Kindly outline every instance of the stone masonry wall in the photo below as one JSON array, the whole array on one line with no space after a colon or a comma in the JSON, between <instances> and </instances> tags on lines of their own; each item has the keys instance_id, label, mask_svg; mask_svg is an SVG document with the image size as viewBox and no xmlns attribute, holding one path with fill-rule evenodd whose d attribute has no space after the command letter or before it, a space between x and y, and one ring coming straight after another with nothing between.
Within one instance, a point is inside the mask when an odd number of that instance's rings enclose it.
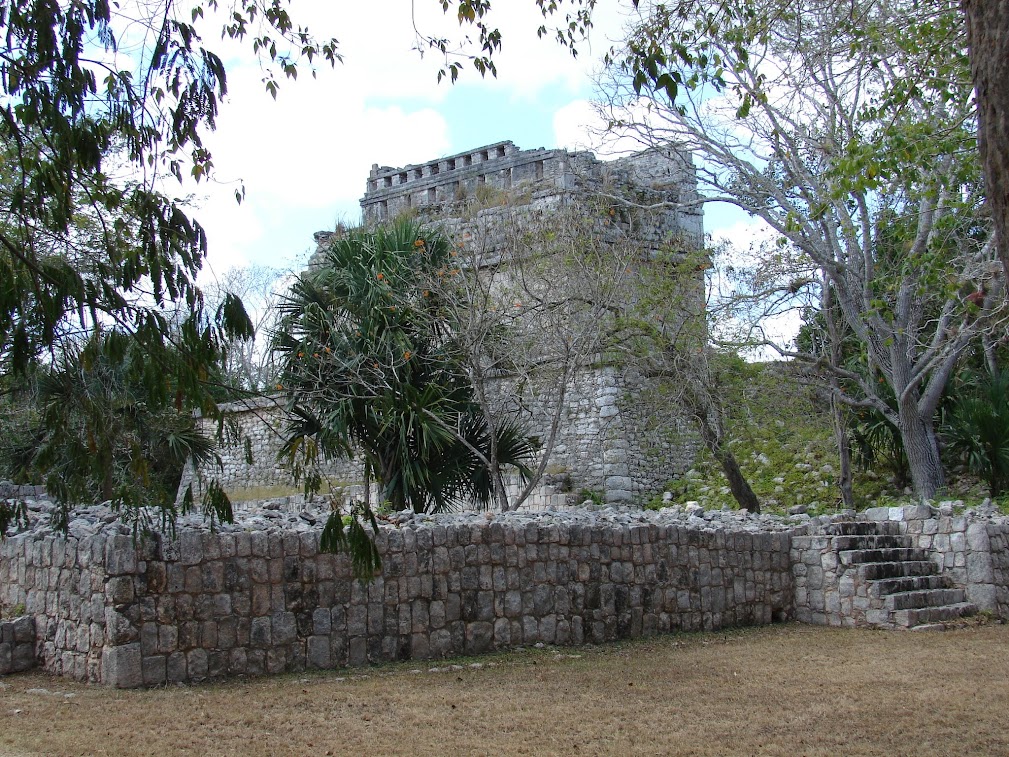
<instances>
[{"instance_id":1,"label":"stone masonry wall","mask_svg":"<svg viewBox=\"0 0 1009 757\"><path fill-rule=\"evenodd\" d=\"M968 585L968 596L983 609L991 609L997 617L1005 619L1009 618L1009 523L992 521L987 524L988 547L991 559L993 595L991 606L982 605L984 599L977 591L972 595Z\"/></svg>"},{"instance_id":2,"label":"stone masonry wall","mask_svg":"<svg viewBox=\"0 0 1009 757\"><path fill-rule=\"evenodd\" d=\"M220 407L237 430L218 449L222 464L219 469L215 464L198 472L204 481L215 479L232 498L240 501L249 498L250 493L255 498L276 494L296 493L299 489L287 464L280 456L284 437L284 409L281 399L269 397L225 404ZM319 467L327 482L322 491L326 493L330 489L360 487L363 477L362 467L353 460L342 459L323 462ZM196 472L190 463L184 472L179 489L179 497L196 477ZM201 424L204 434L212 435L216 433L216 421L202 419ZM194 493L200 491L198 480Z\"/></svg>"},{"instance_id":3,"label":"stone masonry wall","mask_svg":"<svg viewBox=\"0 0 1009 757\"><path fill-rule=\"evenodd\" d=\"M711 629L785 619L792 613L788 530L760 530L752 524L721 526L695 518L624 515L566 515L453 516L447 520L407 516L398 526L383 526L377 540L384 564L382 574L368 585L352 580L347 557L319 553L319 531L234 531L221 534L187 528L175 540L157 537L136 547L128 535L104 533L81 539L25 534L8 538L0 548L0 598L6 603L23 602L38 625L37 653L44 670L69 677L127 687L245 674L258 674L476 653L530 643L573 644L643 636L675 630Z\"/></svg>"},{"instance_id":4,"label":"stone masonry wall","mask_svg":"<svg viewBox=\"0 0 1009 757\"><path fill-rule=\"evenodd\" d=\"M968 602L1003 619L1009 619L1009 518L998 515L982 515L975 512L954 515L951 508L938 509L926 504L897 507L871 508L860 515L860 520L878 522L883 533L910 538L911 547L926 551L941 573L948 576L956 588L964 590ZM791 558L795 590L796 619L802 622L831 625L852 626L875 623L874 610L853 584L858 578L840 560L832 537L813 527L809 533L793 537Z\"/></svg>"},{"instance_id":5,"label":"stone masonry wall","mask_svg":"<svg viewBox=\"0 0 1009 757\"><path fill-rule=\"evenodd\" d=\"M661 491L661 487L690 467L697 453L699 442L680 410L649 395L647 383L607 366L581 372L570 384L554 450L549 461L546 475L522 507L533 510L579 504L585 499L582 490L597 492L612 502L646 498ZM292 474L278 457L282 445L283 407L268 398L251 403L234 403L223 408L240 430L240 437L218 449L223 468L212 467L201 472L205 479L215 478L234 500L247 499L248 492L258 497L296 492ZM324 461L319 468L324 477L323 494L333 488L353 497L362 495L363 469L355 460ZM531 435L546 440L556 401L549 391L533 395L526 391L519 415ZM496 391L504 396L514 392L514 383L503 377ZM509 494L515 496L523 486L516 475L509 477ZM180 495L195 477L190 466L180 485ZM206 421L204 432L214 434L213 421ZM249 440L252 462L247 461L245 439Z\"/></svg>"},{"instance_id":6,"label":"stone masonry wall","mask_svg":"<svg viewBox=\"0 0 1009 757\"><path fill-rule=\"evenodd\" d=\"M43 537L28 533L8 537L0 543L0 607L23 606L34 627L32 635L33 659L38 656L45 671L75 679L97 682L101 680L103 654L107 645L107 610L116 588L116 583L109 584L106 568L120 569L120 556L132 553L130 537L94 536L82 539L51 536Z\"/></svg>"}]
</instances>

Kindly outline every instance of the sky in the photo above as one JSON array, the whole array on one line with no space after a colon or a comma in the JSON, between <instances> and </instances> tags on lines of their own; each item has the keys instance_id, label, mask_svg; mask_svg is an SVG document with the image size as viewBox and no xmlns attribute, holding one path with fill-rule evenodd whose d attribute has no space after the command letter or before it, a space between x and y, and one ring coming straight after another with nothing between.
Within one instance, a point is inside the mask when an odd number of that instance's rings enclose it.
<instances>
[{"instance_id":1,"label":"sky","mask_svg":"<svg viewBox=\"0 0 1009 757\"><path fill-rule=\"evenodd\" d=\"M213 277L233 266L260 265L297 270L314 246L312 233L359 220L359 204L371 164L398 166L422 162L507 139L523 149L542 148L593 149L599 143L592 135L593 74L603 53L619 38L629 13L615 0L599 0L594 29L577 59L551 39L537 39L535 31L542 21L532 0L496 4L493 23L503 31L503 50L496 56L498 78L484 78L467 68L455 85L435 77L444 60L436 52L419 53L415 28L428 35L462 37L458 25L443 16L437 0L373 0L367 3L323 3L293 0L291 16L319 37L337 37L344 60L333 68L318 64L316 79L303 67L297 80L282 83L276 102L265 91L262 71L245 46L222 42L230 92L221 109L217 130L207 138L215 166L214 180L178 190L193 192L198 208L195 214L207 230L210 251L205 276ZM739 226L738 233L746 232L746 218L707 211L706 228ZM245 201L236 204L235 189L245 186Z\"/></svg>"}]
</instances>

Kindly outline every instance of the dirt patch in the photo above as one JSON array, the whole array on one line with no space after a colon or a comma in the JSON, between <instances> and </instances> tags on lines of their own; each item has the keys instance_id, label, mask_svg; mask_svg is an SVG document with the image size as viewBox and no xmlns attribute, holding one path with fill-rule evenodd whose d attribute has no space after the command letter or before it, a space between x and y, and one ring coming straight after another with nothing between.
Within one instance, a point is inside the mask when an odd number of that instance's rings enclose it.
<instances>
[{"instance_id":1,"label":"dirt patch","mask_svg":"<svg viewBox=\"0 0 1009 757\"><path fill-rule=\"evenodd\" d=\"M0 682L0 754L109 754L305 755L309 754L518 755L670 754L679 755L986 755L1003 753L1009 743L1009 722L1003 714L1009 695L1009 626L993 625L936 633L846 631L789 625L724 633L679 635L593 648L536 649L483 658L250 680L203 686L125 692L73 684L36 674L12 676Z\"/></svg>"}]
</instances>

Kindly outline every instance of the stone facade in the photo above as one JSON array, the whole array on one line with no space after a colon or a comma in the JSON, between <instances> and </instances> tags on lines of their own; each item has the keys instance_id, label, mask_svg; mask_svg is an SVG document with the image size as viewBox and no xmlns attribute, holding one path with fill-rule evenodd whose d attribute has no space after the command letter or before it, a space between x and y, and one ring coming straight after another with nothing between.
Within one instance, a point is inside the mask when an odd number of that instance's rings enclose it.
<instances>
[{"instance_id":1,"label":"stone facade","mask_svg":"<svg viewBox=\"0 0 1009 757\"><path fill-rule=\"evenodd\" d=\"M635 235L643 244L656 248L668 242L670 234L687 236L700 243L702 235L702 210L697 203L696 179L689 155L670 147L665 151L649 150L605 163L590 153L552 149L521 150L510 142L501 142L422 164L399 167L373 166L361 204L365 224L379 223L407 213L419 213L423 218L446 223L450 229L473 219L473 208L485 204L488 198L500 201L511 208L521 207L530 212L586 202L602 194L625 195L639 206L664 204ZM325 242L326 233L319 233L316 241Z\"/></svg>"},{"instance_id":2,"label":"stone facade","mask_svg":"<svg viewBox=\"0 0 1009 757\"><path fill-rule=\"evenodd\" d=\"M224 404L220 408L228 418L229 427L219 451L221 463L197 472L191 463L184 470L179 489L179 499L190 484L194 484L194 495L201 491L201 481L215 479L234 501L240 501L298 493L299 487L286 460L281 457L284 437L285 412L282 397L257 398ZM352 459L326 460L319 469L326 479L321 494L333 492L360 496L363 473L360 465ZM216 434L216 422L204 418L200 422L205 435Z\"/></svg>"}]
</instances>

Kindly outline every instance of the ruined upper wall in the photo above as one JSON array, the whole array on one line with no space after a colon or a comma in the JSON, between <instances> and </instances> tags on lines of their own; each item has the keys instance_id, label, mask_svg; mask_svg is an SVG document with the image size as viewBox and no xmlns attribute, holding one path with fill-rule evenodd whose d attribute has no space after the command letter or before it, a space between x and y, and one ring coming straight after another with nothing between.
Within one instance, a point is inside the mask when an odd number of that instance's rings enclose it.
<instances>
[{"instance_id":1,"label":"ruined upper wall","mask_svg":"<svg viewBox=\"0 0 1009 757\"><path fill-rule=\"evenodd\" d=\"M661 151L652 149L612 161L600 161L592 153L542 149L521 150L509 140L421 164L399 167L373 165L361 203L365 225L378 223L405 213L418 213L431 219L443 220L458 217L470 206L495 193L511 193L515 205L525 204L543 206L598 197L613 197L615 204L623 200L637 206L668 206L662 214L653 214L657 235L645 235L659 242L672 233L688 236L700 244L702 232L702 211L697 204L696 177L689 155L671 147Z\"/></svg>"}]
</instances>

